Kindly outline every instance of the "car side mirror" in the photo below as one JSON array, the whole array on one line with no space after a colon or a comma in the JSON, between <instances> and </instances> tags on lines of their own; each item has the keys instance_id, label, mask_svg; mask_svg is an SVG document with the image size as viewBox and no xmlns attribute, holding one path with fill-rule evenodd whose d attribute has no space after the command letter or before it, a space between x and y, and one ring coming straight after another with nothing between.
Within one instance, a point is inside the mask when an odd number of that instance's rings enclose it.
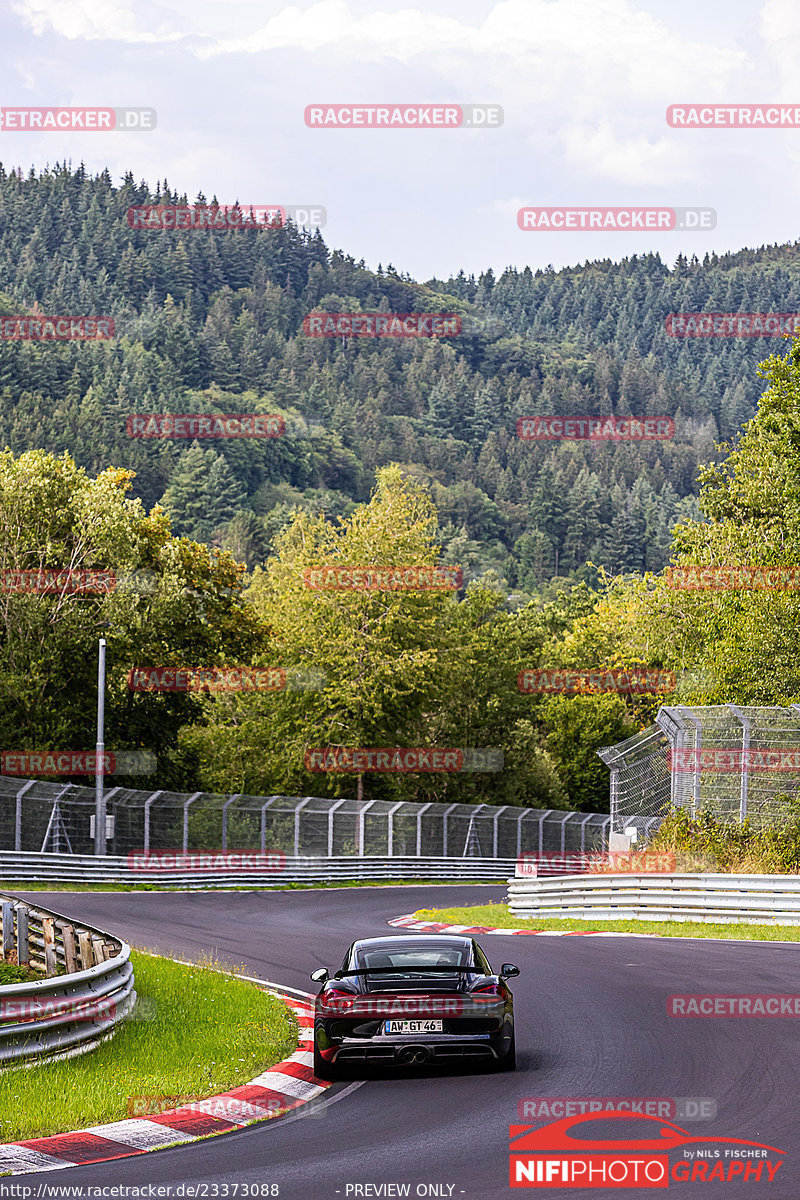
<instances>
[{"instance_id":1,"label":"car side mirror","mask_svg":"<svg viewBox=\"0 0 800 1200\"><path fill-rule=\"evenodd\" d=\"M323 983L327 981L329 977L328 970L323 967L317 969L311 973L310 978L311 980L319 983Z\"/></svg>"},{"instance_id":2,"label":"car side mirror","mask_svg":"<svg viewBox=\"0 0 800 1200\"><path fill-rule=\"evenodd\" d=\"M500 973L501 977L508 978L515 977L520 975L520 971L518 967L509 963L504 963L501 967Z\"/></svg>"}]
</instances>

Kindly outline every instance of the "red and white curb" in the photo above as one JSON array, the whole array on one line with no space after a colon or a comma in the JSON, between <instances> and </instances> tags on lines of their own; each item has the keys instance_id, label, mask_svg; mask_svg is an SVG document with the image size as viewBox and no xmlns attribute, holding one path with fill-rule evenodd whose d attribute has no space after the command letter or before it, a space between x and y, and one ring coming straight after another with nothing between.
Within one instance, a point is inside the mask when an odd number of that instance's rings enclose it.
<instances>
[{"instance_id":1,"label":"red and white curb","mask_svg":"<svg viewBox=\"0 0 800 1200\"><path fill-rule=\"evenodd\" d=\"M418 932L478 935L509 935L571 937L604 937L647 938L660 937L661 935L649 933L631 933L616 931L577 931L543 930L461 925L419 920L412 914L394 918L387 923L391 926L413 930Z\"/></svg>"},{"instance_id":2,"label":"red and white curb","mask_svg":"<svg viewBox=\"0 0 800 1200\"><path fill-rule=\"evenodd\" d=\"M178 1144L188 1143L209 1135L235 1130L253 1122L268 1120L303 1105L329 1088L332 1084L317 1079L313 1073L313 998L303 1000L276 992L294 1010L299 1024L298 1049L285 1060L276 1064L248 1083L207 1099L145 1118L135 1117L78 1131L0 1145L0 1176L45 1171L132 1156Z\"/></svg>"}]
</instances>

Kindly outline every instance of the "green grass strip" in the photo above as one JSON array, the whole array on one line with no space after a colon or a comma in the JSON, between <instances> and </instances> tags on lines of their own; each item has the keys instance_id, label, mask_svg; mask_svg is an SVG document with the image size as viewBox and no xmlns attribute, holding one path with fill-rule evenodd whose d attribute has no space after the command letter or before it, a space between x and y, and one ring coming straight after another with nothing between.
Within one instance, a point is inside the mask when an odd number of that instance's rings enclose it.
<instances>
[{"instance_id":1,"label":"green grass strip","mask_svg":"<svg viewBox=\"0 0 800 1200\"><path fill-rule=\"evenodd\" d=\"M39 981L44 977L42 975L27 968L0 961L0 986Z\"/></svg>"},{"instance_id":2,"label":"green grass strip","mask_svg":"<svg viewBox=\"0 0 800 1200\"><path fill-rule=\"evenodd\" d=\"M297 1022L287 1004L250 983L207 965L189 967L144 952L131 953L142 1017L127 1020L111 1040L82 1056L32 1067L6 1070L0 1073L0 1143L54 1134L130 1117L132 1110L143 1116L141 1097L184 1097L184 1102L198 1100L241 1085L293 1052L297 1045ZM177 1106L175 1102L161 1103L162 1108Z\"/></svg>"},{"instance_id":3,"label":"green grass strip","mask_svg":"<svg viewBox=\"0 0 800 1200\"><path fill-rule=\"evenodd\" d=\"M529 919L512 915L506 904L490 904L480 906L439 909L421 909L413 913L416 919L453 924L554 931L651 933L666 937L684 937L734 940L775 941L800 941L800 926L752 925L737 923L718 924L692 921L602 920L569 918L565 919Z\"/></svg>"}]
</instances>

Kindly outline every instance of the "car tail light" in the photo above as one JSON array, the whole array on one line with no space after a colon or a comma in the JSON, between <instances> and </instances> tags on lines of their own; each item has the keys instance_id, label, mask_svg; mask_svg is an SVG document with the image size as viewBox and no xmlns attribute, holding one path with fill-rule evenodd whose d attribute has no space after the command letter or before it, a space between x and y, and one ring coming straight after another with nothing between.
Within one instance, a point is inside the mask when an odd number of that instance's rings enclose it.
<instances>
[{"instance_id":1,"label":"car tail light","mask_svg":"<svg viewBox=\"0 0 800 1200\"><path fill-rule=\"evenodd\" d=\"M322 1004L337 1011L346 1011L353 1007L356 997L351 990L334 986L325 989L320 998Z\"/></svg>"},{"instance_id":2,"label":"car tail light","mask_svg":"<svg viewBox=\"0 0 800 1200\"><path fill-rule=\"evenodd\" d=\"M494 982L483 984L476 986L471 989L471 994L487 995L500 998L504 997L505 992L501 984Z\"/></svg>"}]
</instances>

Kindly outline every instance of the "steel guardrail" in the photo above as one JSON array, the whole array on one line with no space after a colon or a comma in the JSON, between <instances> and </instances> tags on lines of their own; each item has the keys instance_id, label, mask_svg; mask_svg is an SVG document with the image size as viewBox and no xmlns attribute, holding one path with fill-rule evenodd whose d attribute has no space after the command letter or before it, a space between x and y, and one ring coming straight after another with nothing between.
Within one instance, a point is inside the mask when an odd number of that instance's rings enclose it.
<instances>
[{"instance_id":1,"label":"steel guardrail","mask_svg":"<svg viewBox=\"0 0 800 1200\"><path fill-rule=\"evenodd\" d=\"M0 1068L87 1051L112 1034L134 1007L136 997L129 945L108 934L0 892L0 960L42 972L42 980L0 986Z\"/></svg>"},{"instance_id":2,"label":"steel guardrail","mask_svg":"<svg viewBox=\"0 0 800 1200\"><path fill-rule=\"evenodd\" d=\"M345 856L333 857L281 856L278 867L257 869L239 864L243 856L259 856L259 851L219 851L220 861L230 860L230 868L203 869L200 864L184 869L136 865L137 856L97 856L27 852L0 852L0 879L17 882L60 882L150 884L181 889L284 886L291 883L361 880L435 879L504 882L517 863L513 858ZM182 851L152 851L150 863L155 863L159 854L181 857Z\"/></svg>"},{"instance_id":3,"label":"steel guardrail","mask_svg":"<svg viewBox=\"0 0 800 1200\"><path fill-rule=\"evenodd\" d=\"M511 914L518 917L597 919L631 919L786 925L800 925L800 875L784 875L708 873L640 874L597 873L544 878L514 877L509 879L507 900Z\"/></svg>"}]
</instances>

